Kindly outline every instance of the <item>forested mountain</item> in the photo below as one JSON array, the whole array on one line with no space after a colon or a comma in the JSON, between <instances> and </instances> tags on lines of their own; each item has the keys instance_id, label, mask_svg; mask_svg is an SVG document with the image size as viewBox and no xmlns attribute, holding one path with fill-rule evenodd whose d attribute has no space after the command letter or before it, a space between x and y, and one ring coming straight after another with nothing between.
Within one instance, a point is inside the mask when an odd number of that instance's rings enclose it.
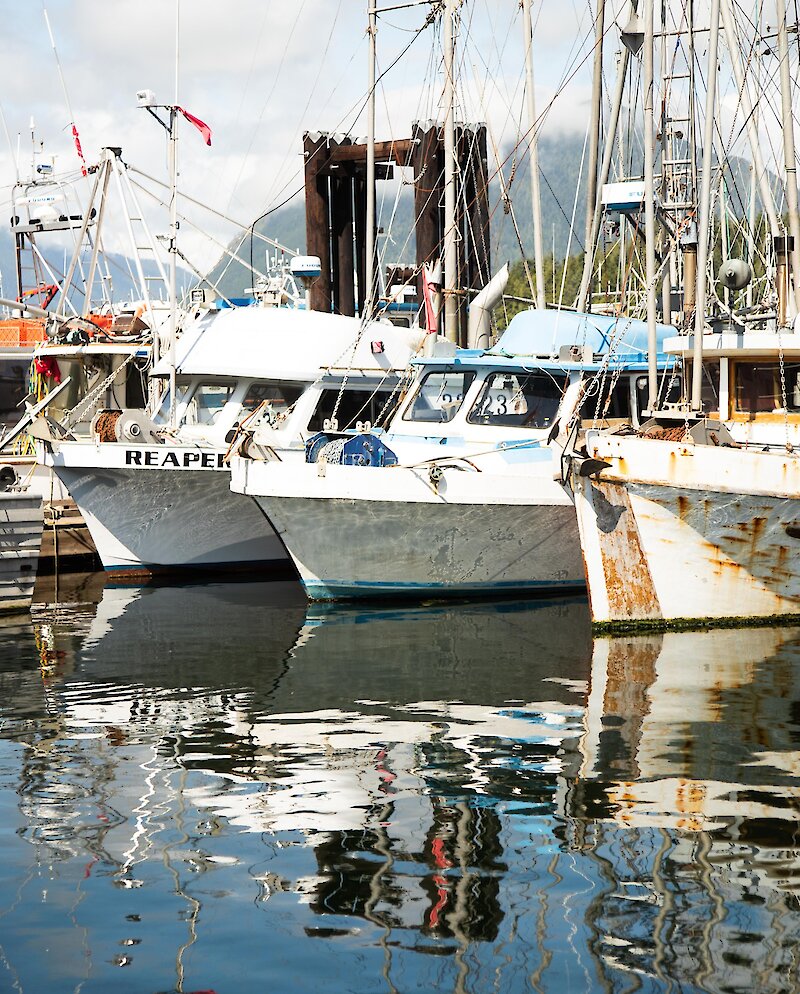
<instances>
[{"instance_id":1,"label":"forested mountain","mask_svg":"<svg viewBox=\"0 0 800 994\"><path fill-rule=\"evenodd\" d=\"M544 254L558 260L582 254L586 212L585 171L581 166L584 144L581 135L542 138L539 148L540 160ZM533 246L530 189L527 156L519 161L509 152L503 155L501 183L497 168L490 165L491 180L490 193L492 267L496 271L505 261L518 262L524 257L533 258ZM385 263L412 263L414 259L413 221L413 193L410 185L402 185L396 202L396 186L378 182L379 246ZM305 251L305 204L301 193L290 203L256 222L256 230L276 240L293 250ZM252 278L244 266L224 260L212 270L213 278L228 296L241 296L244 288L252 286ZM5 296L16 296L12 240L9 232L0 233L0 268ZM735 214L744 214L742 191L747 192L747 162L735 159L730 166L739 195L731 196L731 208ZM115 295L121 300L132 291L126 260L118 257L114 262ZM238 252L242 258L252 258L255 268L263 268L265 245L257 239L248 239L245 233L245 242ZM185 286L191 281L187 274L183 274L178 283ZM575 217L574 233L570 239L570 220Z\"/></svg>"}]
</instances>

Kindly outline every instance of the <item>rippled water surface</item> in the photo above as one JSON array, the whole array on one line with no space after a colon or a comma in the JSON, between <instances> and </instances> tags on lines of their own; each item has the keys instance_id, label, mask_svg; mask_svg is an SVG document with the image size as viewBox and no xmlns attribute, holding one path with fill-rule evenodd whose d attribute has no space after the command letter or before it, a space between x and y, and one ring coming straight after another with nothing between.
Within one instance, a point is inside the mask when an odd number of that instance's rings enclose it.
<instances>
[{"instance_id":1,"label":"rippled water surface","mask_svg":"<svg viewBox=\"0 0 800 994\"><path fill-rule=\"evenodd\" d=\"M249 583L103 590L101 577L72 595L70 603L35 605L33 618L0 626L0 991L67 992L464 992L800 991L800 629L764 629L592 641L585 601L309 608L294 584Z\"/></svg>"}]
</instances>

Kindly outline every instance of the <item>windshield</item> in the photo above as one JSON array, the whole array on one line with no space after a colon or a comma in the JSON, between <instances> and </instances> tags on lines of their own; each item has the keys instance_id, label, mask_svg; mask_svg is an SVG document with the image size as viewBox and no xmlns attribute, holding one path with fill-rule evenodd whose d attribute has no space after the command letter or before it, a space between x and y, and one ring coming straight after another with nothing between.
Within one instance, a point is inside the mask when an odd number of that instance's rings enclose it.
<instances>
[{"instance_id":1,"label":"windshield","mask_svg":"<svg viewBox=\"0 0 800 994\"><path fill-rule=\"evenodd\" d=\"M439 423L447 423L454 418L475 375L473 372L448 371L444 372L431 372L425 376L411 405L403 414L403 420L416 422Z\"/></svg>"},{"instance_id":2,"label":"windshield","mask_svg":"<svg viewBox=\"0 0 800 994\"><path fill-rule=\"evenodd\" d=\"M235 384L205 383L199 385L194 392L187 406L183 420L184 424L210 425L214 424L218 416L231 397L235 388Z\"/></svg>"},{"instance_id":3,"label":"windshield","mask_svg":"<svg viewBox=\"0 0 800 994\"><path fill-rule=\"evenodd\" d=\"M156 424L165 425L169 422L171 391L168 386L161 399L159 406L152 419ZM176 408L182 403L186 396L190 385L189 383L179 383L176 387Z\"/></svg>"},{"instance_id":4,"label":"windshield","mask_svg":"<svg viewBox=\"0 0 800 994\"><path fill-rule=\"evenodd\" d=\"M534 428L547 428L553 423L568 378L563 374L552 375L541 372L525 374L496 373L488 377L475 404L466 419L472 424Z\"/></svg>"},{"instance_id":5,"label":"windshield","mask_svg":"<svg viewBox=\"0 0 800 994\"><path fill-rule=\"evenodd\" d=\"M303 386L276 382L256 381L250 385L242 403L242 413L251 413L261 406L263 411L260 416L263 422L271 425L275 425L288 414L303 392Z\"/></svg>"}]
</instances>

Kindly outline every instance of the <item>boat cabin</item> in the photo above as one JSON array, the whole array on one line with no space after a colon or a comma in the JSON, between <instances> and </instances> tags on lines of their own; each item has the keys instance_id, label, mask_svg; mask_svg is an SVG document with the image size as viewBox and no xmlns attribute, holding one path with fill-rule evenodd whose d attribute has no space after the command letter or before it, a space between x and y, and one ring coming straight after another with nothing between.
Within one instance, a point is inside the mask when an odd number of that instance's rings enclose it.
<instances>
[{"instance_id":1,"label":"boat cabin","mask_svg":"<svg viewBox=\"0 0 800 994\"><path fill-rule=\"evenodd\" d=\"M589 378L582 402L582 421L585 426L604 427L624 422L639 427L647 401L646 327L638 321L564 312L531 310L515 316L495 347L487 351L457 349L452 354L416 360L417 380L388 429L393 441L435 439L439 444L461 440L478 441L507 440L511 434L532 441L545 441L552 431L561 404L569 387ZM660 352L658 359L665 390L671 389L673 361ZM659 343L675 330L659 325Z\"/></svg>"},{"instance_id":2,"label":"boat cabin","mask_svg":"<svg viewBox=\"0 0 800 994\"><path fill-rule=\"evenodd\" d=\"M705 335L703 339L703 412L709 417L723 422L737 443L784 448L787 440L794 446L800 443L800 334L793 330L780 332L760 331L722 332ZM693 335L670 338L665 343L665 349L683 361L683 397L690 397L693 371Z\"/></svg>"},{"instance_id":3,"label":"boat cabin","mask_svg":"<svg viewBox=\"0 0 800 994\"><path fill-rule=\"evenodd\" d=\"M322 429L334 418L343 428L377 420L391 395L397 398L399 385L425 334L418 329L397 328L386 322L376 322L363 329L358 319L291 308L230 308L208 313L184 333L178 344L175 370L177 439L189 443L202 441L222 445L232 429L258 410L261 430L269 436L268 445L280 448L302 448L304 437ZM170 420L169 365L163 358L152 373L165 383L161 403L152 420L166 430Z\"/></svg>"}]
</instances>

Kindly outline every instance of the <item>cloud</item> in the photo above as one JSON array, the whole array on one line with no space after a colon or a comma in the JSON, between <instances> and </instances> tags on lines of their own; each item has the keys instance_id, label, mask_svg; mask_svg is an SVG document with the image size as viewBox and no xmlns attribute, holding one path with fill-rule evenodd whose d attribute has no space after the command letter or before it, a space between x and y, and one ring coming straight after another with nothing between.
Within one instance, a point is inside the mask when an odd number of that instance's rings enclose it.
<instances>
[{"instance_id":1,"label":"cloud","mask_svg":"<svg viewBox=\"0 0 800 994\"><path fill-rule=\"evenodd\" d=\"M364 0L296 0L291 4L249 0L179 0L45 0L72 111L68 109L40 4L0 0L4 86L0 98L14 147L19 143L22 170L30 159L29 119L34 116L37 134L59 169L76 170L78 162L69 130L73 116L88 160L95 160L104 146L121 146L125 160L166 181L166 145L163 130L135 104L135 91L149 87L163 102L172 102L175 88L175 13L180 10L179 102L212 126L213 144L209 150L190 126L181 121L179 151L181 192L246 223L302 187L302 131L351 129L362 138L366 131L364 104L367 81L366 17ZM465 74L459 89L459 118L488 120L498 147L512 141L524 122L521 25L517 3L477 0L463 7L461 41ZM441 88L439 31L433 26L416 36L429 11L423 6L380 16L378 37L379 69L382 74L378 103L378 136L409 135L413 119L438 115ZM591 34L591 15L586 5L544 0L536 25L534 45L538 106L543 111L567 75L578 74L563 93L564 105L547 116L543 129L564 132L585 127L588 64L582 35ZM226 242L234 228L211 215L205 218L184 199L183 205L194 224ZM219 250L202 246L202 240L188 221L180 233L191 257L210 265ZM3 188L13 182L12 155L5 146L0 154ZM148 208L155 231L167 228L154 209Z\"/></svg>"}]
</instances>

